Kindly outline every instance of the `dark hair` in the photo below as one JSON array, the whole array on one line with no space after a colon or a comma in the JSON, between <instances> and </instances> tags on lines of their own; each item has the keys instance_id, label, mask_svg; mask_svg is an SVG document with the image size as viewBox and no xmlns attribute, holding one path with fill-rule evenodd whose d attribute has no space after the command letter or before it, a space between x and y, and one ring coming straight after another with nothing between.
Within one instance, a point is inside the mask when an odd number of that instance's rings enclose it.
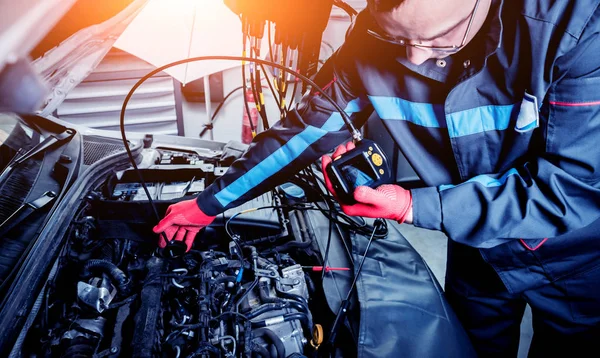
<instances>
[{"instance_id":1,"label":"dark hair","mask_svg":"<svg viewBox=\"0 0 600 358\"><path fill-rule=\"evenodd\" d=\"M379 12L385 12L390 11L394 9L400 5L404 0L367 0L369 6L371 6L372 10Z\"/></svg>"}]
</instances>

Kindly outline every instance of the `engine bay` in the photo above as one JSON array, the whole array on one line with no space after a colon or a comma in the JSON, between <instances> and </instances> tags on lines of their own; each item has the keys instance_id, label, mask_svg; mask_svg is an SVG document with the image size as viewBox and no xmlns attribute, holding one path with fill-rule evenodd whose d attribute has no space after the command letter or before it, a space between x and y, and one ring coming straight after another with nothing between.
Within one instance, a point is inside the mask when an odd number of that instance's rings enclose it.
<instances>
[{"instance_id":1,"label":"engine bay","mask_svg":"<svg viewBox=\"0 0 600 358\"><path fill-rule=\"evenodd\" d=\"M69 228L65 243L45 285L35 319L21 346L22 355L34 357L269 357L294 357L317 356L326 331L335 318L324 297L321 273L312 269L324 263L305 216L311 204L291 197L281 188L252 200L241 207L225 212L211 225L199 233L191 250L181 257L165 257L157 247L158 238L152 231L151 208L132 170L115 174L86 196ZM161 213L172 203L195 195L216 178L215 164L189 155L183 156L164 151L154 153L150 164L143 171L155 205ZM353 345L346 345L344 356L353 356ZM163 181L153 180L160 170ZM165 174L165 167L172 169Z\"/></svg>"},{"instance_id":2,"label":"engine bay","mask_svg":"<svg viewBox=\"0 0 600 358\"><path fill-rule=\"evenodd\" d=\"M2 250L19 261L11 272L2 306L0 346L4 357L323 357L394 356L403 351L408 356L438 356L453 352L452 356L470 356L468 337L445 300L442 289L425 262L393 223L388 227L383 220L347 216L325 188L318 166L314 164L289 177L276 188L220 215L197 235L188 253L159 249L160 238L152 229L172 204L193 198L223 175L243 150L179 139L177 143L166 142L154 147L148 140L135 149L137 171L129 157L115 152L116 141L84 137L81 174L48 213L39 210L38 226L31 226L32 237L15 230L11 235L31 243L27 248L18 240L3 240L22 251ZM46 175L63 173L67 163L51 161L51 154L40 172ZM33 182L34 194L47 192L49 179ZM37 210L25 200L26 214ZM75 142L70 152L82 152ZM15 180L13 187L25 184Z\"/></svg>"}]
</instances>

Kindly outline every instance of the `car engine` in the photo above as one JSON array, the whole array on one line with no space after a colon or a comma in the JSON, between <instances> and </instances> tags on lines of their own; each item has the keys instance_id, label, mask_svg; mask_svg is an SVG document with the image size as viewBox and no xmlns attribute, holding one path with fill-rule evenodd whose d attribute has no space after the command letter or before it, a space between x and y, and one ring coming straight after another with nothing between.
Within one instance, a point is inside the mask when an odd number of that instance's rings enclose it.
<instances>
[{"instance_id":1,"label":"car engine","mask_svg":"<svg viewBox=\"0 0 600 358\"><path fill-rule=\"evenodd\" d=\"M230 219L203 230L190 252L178 257L165 257L156 246L156 235L152 234L149 224L133 217L127 217L125 206L137 203L116 200L114 196L91 193L70 227L67 242L51 272L35 323L29 331L22 347L23 355L43 357L303 357L315 352L322 340L322 326L313 322L311 297L315 291L315 286L305 268L296 261L299 256L307 263L306 243L299 244L291 235L274 235L266 222L264 232L270 235L260 238L260 221L236 226L230 225ZM271 209L277 217L295 215ZM287 218L280 223L285 227L290 224ZM276 250L278 239L285 242Z\"/></svg>"}]
</instances>

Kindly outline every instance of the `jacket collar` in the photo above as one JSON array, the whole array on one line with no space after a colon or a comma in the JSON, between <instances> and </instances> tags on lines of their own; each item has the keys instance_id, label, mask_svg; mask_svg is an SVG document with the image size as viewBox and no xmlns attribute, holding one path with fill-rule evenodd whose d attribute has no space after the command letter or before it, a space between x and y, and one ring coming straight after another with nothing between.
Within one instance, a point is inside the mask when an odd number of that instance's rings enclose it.
<instances>
[{"instance_id":1,"label":"jacket collar","mask_svg":"<svg viewBox=\"0 0 600 358\"><path fill-rule=\"evenodd\" d=\"M494 54L501 47L503 31L502 15L502 11L504 0L492 0L487 18L482 27L477 34L464 49L446 59L446 61L449 65L445 69L441 69L436 64L436 59L431 59L418 66L411 63L406 57L406 52L403 47L404 46L381 43L381 46L385 46L385 51L381 52L391 53L396 56L396 61L400 63L409 70L440 82L446 82L451 74L451 67L460 71L460 74L452 77L459 78L472 75L480 70L485 64L488 58ZM355 19L348 30L346 37L348 39L354 34L358 35L361 34L360 38L371 37L366 34L366 30L374 25L375 22L368 9L363 9ZM471 68L465 71L461 70L463 68L462 64L467 60L472 63ZM373 38L372 41L379 41Z\"/></svg>"}]
</instances>

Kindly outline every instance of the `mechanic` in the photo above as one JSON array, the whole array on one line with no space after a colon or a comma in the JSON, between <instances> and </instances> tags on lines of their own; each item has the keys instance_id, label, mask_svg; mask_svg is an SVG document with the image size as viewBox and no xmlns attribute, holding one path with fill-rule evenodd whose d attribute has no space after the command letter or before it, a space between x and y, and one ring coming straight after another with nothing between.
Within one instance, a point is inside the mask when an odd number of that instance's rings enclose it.
<instances>
[{"instance_id":1,"label":"mechanic","mask_svg":"<svg viewBox=\"0 0 600 358\"><path fill-rule=\"evenodd\" d=\"M554 356L587 351L600 353L600 158L597 141L600 136L600 0L555 1L531 0L368 0L368 8L357 16L341 47L317 75L316 81L351 115L355 125L361 127L374 109L426 186L408 191L397 185L383 185L377 188L360 187L353 193L358 204L342 207L347 214L385 218L445 232L449 239L445 293L481 356L517 356L521 320L527 303L531 306L535 333L530 348L530 356ZM256 137L243 157L233 164L228 172L196 198L172 205L154 230L191 245L196 233L221 213L275 187L350 137L341 117L318 92L309 93L285 119ZM352 148L352 143L337 147L334 157ZM332 159L324 155L323 167Z\"/></svg>"}]
</instances>

